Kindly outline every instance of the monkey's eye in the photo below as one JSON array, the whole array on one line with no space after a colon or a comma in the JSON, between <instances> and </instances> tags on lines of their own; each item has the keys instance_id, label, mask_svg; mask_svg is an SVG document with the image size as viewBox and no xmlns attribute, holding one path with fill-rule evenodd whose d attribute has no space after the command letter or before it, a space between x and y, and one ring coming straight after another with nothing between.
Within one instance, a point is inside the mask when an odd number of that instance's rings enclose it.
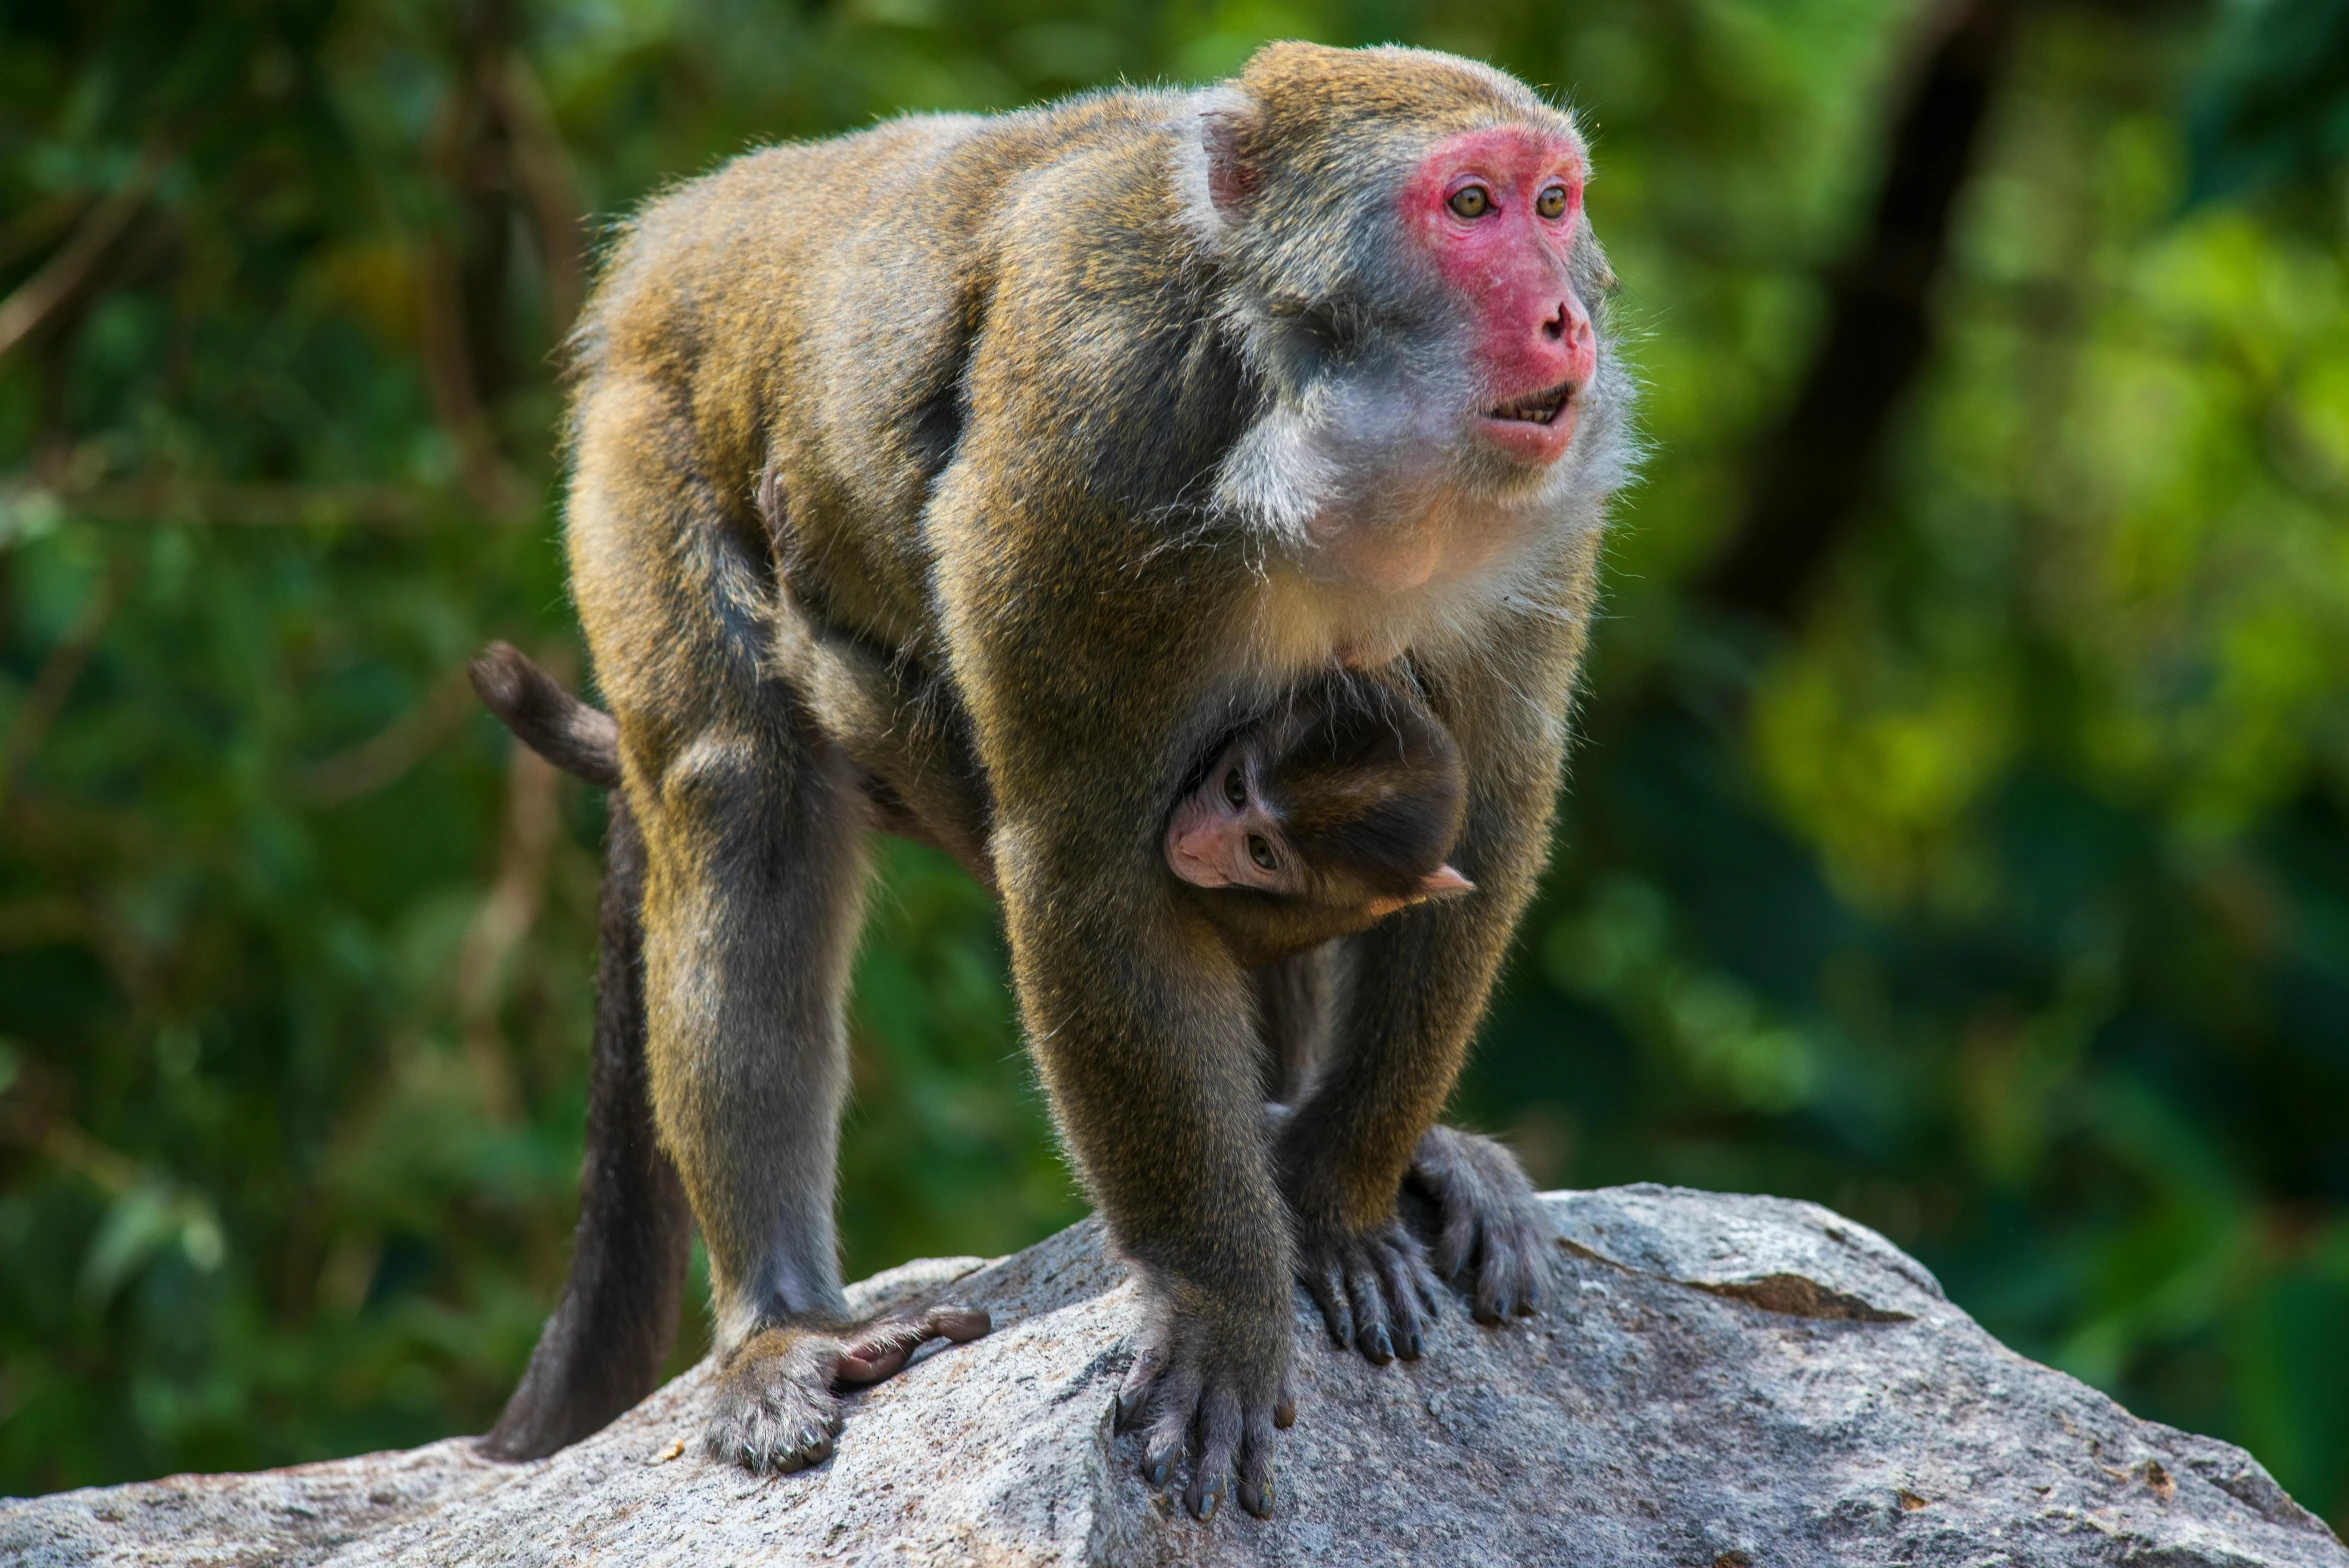
<instances>
[{"instance_id":1,"label":"monkey's eye","mask_svg":"<svg viewBox=\"0 0 2349 1568\"><path fill-rule=\"evenodd\" d=\"M1235 767L1227 771L1223 783L1223 792L1229 804L1236 809L1244 808L1247 803L1247 790L1241 771Z\"/></svg>"},{"instance_id":2,"label":"monkey's eye","mask_svg":"<svg viewBox=\"0 0 2349 1568\"><path fill-rule=\"evenodd\" d=\"M1564 215L1567 205L1567 193L1563 185L1551 185L1542 190L1536 200L1536 211L1543 219L1554 221Z\"/></svg>"},{"instance_id":3,"label":"monkey's eye","mask_svg":"<svg viewBox=\"0 0 2349 1568\"><path fill-rule=\"evenodd\" d=\"M1267 872L1278 871L1278 859L1268 840L1263 835L1249 834L1247 840L1247 847L1251 860L1261 869Z\"/></svg>"},{"instance_id":4,"label":"monkey's eye","mask_svg":"<svg viewBox=\"0 0 2349 1568\"><path fill-rule=\"evenodd\" d=\"M1488 212L1492 206L1490 192L1481 185L1472 184L1464 186L1452 194L1447 204L1454 214L1463 219L1476 219Z\"/></svg>"}]
</instances>

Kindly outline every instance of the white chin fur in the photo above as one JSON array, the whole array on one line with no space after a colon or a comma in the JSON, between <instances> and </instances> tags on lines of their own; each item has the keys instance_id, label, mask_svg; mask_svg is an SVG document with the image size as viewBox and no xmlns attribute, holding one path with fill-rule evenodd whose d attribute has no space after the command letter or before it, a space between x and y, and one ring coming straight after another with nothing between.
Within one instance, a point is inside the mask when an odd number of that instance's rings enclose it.
<instances>
[{"instance_id":1,"label":"white chin fur","mask_svg":"<svg viewBox=\"0 0 2349 1568\"><path fill-rule=\"evenodd\" d=\"M1262 541L1268 555L1321 577L1311 556L1343 537L1419 528L1436 512L1462 508L1516 514L1520 547L1504 550L1475 574L1500 588L1524 555L1543 556L1551 538L1587 527L1599 500L1627 479L1634 454L1619 435L1620 397L1587 399L1569 451L1537 478L1497 455L1463 445L1465 390L1440 385L1412 395L1387 382L1364 379L1316 381L1293 403L1278 403L1234 444L1217 471L1213 495L1216 510L1243 521Z\"/></svg>"}]
</instances>

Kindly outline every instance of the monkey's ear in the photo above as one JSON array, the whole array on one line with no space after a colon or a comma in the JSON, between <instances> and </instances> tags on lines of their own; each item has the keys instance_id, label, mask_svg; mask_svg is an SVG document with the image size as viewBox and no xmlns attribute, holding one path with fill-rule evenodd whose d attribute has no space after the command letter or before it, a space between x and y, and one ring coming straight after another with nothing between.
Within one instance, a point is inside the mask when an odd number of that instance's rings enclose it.
<instances>
[{"instance_id":1,"label":"monkey's ear","mask_svg":"<svg viewBox=\"0 0 2349 1568\"><path fill-rule=\"evenodd\" d=\"M1376 897L1370 900L1365 907L1365 913L1374 921L1405 908L1433 899L1453 896L1474 890L1474 884L1450 864L1446 863L1423 877L1417 889L1409 895Z\"/></svg>"},{"instance_id":2,"label":"monkey's ear","mask_svg":"<svg viewBox=\"0 0 2349 1568\"><path fill-rule=\"evenodd\" d=\"M1262 180L1254 161L1254 143L1263 123L1263 110L1255 100L1235 86L1227 85L1197 93L1192 100L1194 119L1177 146L1177 178L1187 222L1205 238L1212 238L1229 224L1243 217Z\"/></svg>"},{"instance_id":3,"label":"monkey's ear","mask_svg":"<svg viewBox=\"0 0 2349 1568\"><path fill-rule=\"evenodd\" d=\"M1475 885L1453 866L1446 862L1421 880L1419 896L1423 899L1446 897L1473 891Z\"/></svg>"}]
</instances>

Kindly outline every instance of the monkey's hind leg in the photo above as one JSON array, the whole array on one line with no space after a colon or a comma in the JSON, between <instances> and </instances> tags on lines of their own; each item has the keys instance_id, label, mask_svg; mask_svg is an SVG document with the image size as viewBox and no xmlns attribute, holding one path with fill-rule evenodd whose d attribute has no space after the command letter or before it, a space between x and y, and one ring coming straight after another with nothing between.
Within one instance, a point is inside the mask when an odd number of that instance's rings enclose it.
<instances>
[{"instance_id":1,"label":"monkey's hind leg","mask_svg":"<svg viewBox=\"0 0 2349 1568\"><path fill-rule=\"evenodd\" d=\"M833 1221L838 1118L846 1086L845 1003L866 875L864 806L848 763L811 728L788 687L764 683L721 695L642 792L649 865L644 917L654 1106L708 1246L720 1367L704 1437L708 1453L755 1470L792 1470L821 1460L839 1423L833 1382L882 1377L903 1361L834 1329L845 1317ZM969 1337L985 1328L985 1319L951 1310L917 1336Z\"/></svg>"},{"instance_id":2,"label":"monkey's hind leg","mask_svg":"<svg viewBox=\"0 0 2349 1568\"><path fill-rule=\"evenodd\" d=\"M623 796L611 795L599 937L599 989L593 1040L579 1221L562 1299L544 1329L523 1378L481 1448L491 1458L513 1461L542 1458L599 1430L651 1391L674 1340L687 1269L691 1218L675 1168L657 1143L646 1076L640 911L644 877L644 849Z\"/></svg>"}]
</instances>

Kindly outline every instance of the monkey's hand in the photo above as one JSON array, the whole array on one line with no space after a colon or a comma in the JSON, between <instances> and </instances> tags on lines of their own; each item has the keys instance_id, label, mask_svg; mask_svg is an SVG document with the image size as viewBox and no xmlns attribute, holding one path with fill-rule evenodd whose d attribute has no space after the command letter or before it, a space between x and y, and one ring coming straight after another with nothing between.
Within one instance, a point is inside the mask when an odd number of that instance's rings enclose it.
<instances>
[{"instance_id":1,"label":"monkey's hand","mask_svg":"<svg viewBox=\"0 0 2349 1568\"><path fill-rule=\"evenodd\" d=\"M719 1373L703 1442L711 1458L732 1461L754 1472L791 1473L829 1458L843 1421L835 1389L878 1382L901 1369L916 1348L936 1337L959 1343L987 1334L991 1326L987 1312L952 1306L933 1306L916 1314L880 1318L836 1335L800 1327L771 1327L750 1337L727 1358Z\"/></svg>"},{"instance_id":2,"label":"monkey's hand","mask_svg":"<svg viewBox=\"0 0 2349 1568\"><path fill-rule=\"evenodd\" d=\"M1440 1288L1420 1240L1396 1217L1359 1230L1334 1223L1313 1224L1300 1217L1294 1242L1298 1276L1318 1306L1335 1347L1356 1346L1374 1364L1385 1365L1397 1357L1416 1360L1423 1352L1426 1332L1437 1312Z\"/></svg>"},{"instance_id":3,"label":"monkey's hand","mask_svg":"<svg viewBox=\"0 0 2349 1568\"><path fill-rule=\"evenodd\" d=\"M1274 1430L1290 1427L1295 1418L1287 1313L1282 1314L1269 1341L1260 1324L1220 1324L1180 1310L1155 1294L1133 1364L1117 1395L1117 1430L1146 1426L1141 1473L1153 1488L1165 1486L1189 1438L1195 1461L1184 1499L1195 1519L1209 1520L1220 1505L1228 1478L1236 1472L1239 1504L1257 1518L1269 1517L1273 1504Z\"/></svg>"},{"instance_id":4,"label":"monkey's hand","mask_svg":"<svg viewBox=\"0 0 2349 1568\"><path fill-rule=\"evenodd\" d=\"M1429 1129L1418 1142L1405 1181L1406 1190L1432 1204L1433 1260L1436 1274L1453 1281L1467 1273L1474 1319L1489 1324L1504 1322L1511 1314L1529 1316L1539 1312L1544 1286L1551 1280L1556 1230L1524 1171L1508 1148L1489 1138L1440 1125Z\"/></svg>"}]
</instances>

